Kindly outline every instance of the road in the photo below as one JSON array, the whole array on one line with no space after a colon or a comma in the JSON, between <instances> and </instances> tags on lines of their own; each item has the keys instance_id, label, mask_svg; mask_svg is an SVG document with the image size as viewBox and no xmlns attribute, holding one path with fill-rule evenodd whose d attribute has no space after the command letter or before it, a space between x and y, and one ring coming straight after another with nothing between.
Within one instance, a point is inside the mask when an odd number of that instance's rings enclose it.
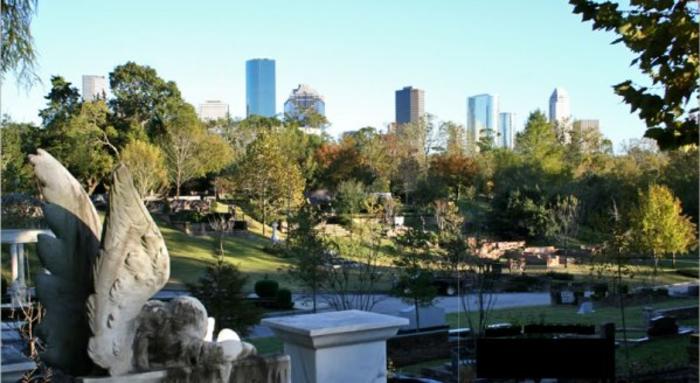
<instances>
[{"instance_id":1,"label":"road","mask_svg":"<svg viewBox=\"0 0 700 383\"><path fill-rule=\"evenodd\" d=\"M532 306L546 305L550 305L550 294L546 292L538 292L536 293L500 293L494 294L494 301L493 308L497 309ZM377 295L373 296L378 302L371 311L383 314L391 315L395 315L401 310L412 306L398 298L386 295ZM456 297L441 297L435 300L434 306L444 308L446 313L450 313L462 311L462 304L460 298ZM305 311L311 308L310 297L299 294L294 294L293 298L295 302L295 306ZM273 336L272 331L266 327L258 324L248 336L252 338ZM323 298L320 298L318 304L319 311L327 311L332 309L325 303ZM470 303L474 308L476 304L476 296L470 295Z\"/></svg>"}]
</instances>

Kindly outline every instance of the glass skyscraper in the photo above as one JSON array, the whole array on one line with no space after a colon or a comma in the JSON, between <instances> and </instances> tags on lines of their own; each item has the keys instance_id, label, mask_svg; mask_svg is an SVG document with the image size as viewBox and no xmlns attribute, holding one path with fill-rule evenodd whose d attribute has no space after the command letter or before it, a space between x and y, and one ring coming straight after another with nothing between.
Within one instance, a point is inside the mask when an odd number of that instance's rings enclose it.
<instances>
[{"instance_id":1,"label":"glass skyscraper","mask_svg":"<svg viewBox=\"0 0 700 383\"><path fill-rule=\"evenodd\" d=\"M504 148L513 149L514 147L513 137L514 131L514 124L515 114L507 112L503 112L499 114L499 135L496 141L497 146Z\"/></svg>"},{"instance_id":2,"label":"glass skyscraper","mask_svg":"<svg viewBox=\"0 0 700 383\"><path fill-rule=\"evenodd\" d=\"M325 103L322 96L317 91L305 84L300 84L297 88L293 90L288 99L284 105L285 114L295 118L304 119L304 111L312 110L321 115L325 115Z\"/></svg>"},{"instance_id":3,"label":"glass skyscraper","mask_svg":"<svg viewBox=\"0 0 700 383\"><path fill-rule=\"evenodd\" d=\"M267 117L273 117L276 113L276 106L275 102L276 98L275 61L270 59L253 59L246 62L246 116L257 115Z\"/></svg>"},{"instance_id":4,"label":"glass skyscraper","mask_svg":"<svg viewBox=\"0 0 700 383\"><path fill-rule=\"evenodd\" d=\"M468 138L474 145L479 142L482 137L489 137L493 138L493 143L497 145L497 135L499 107L497 95L483 94L469 97L467 101L467 130Z\"/></svg>"},{"instance_id":5,"label":"glass skyscraper","mask_svg":"<svg viewBox=\"0 0 700 383\"><path fill-rule=\"evenodd\" d=\"M410 85L402 89L395 92L395 111L396 123L397 125L419 121L424 114L424 91L419 89L413 88Z\"/></svg>"}]
</instances>

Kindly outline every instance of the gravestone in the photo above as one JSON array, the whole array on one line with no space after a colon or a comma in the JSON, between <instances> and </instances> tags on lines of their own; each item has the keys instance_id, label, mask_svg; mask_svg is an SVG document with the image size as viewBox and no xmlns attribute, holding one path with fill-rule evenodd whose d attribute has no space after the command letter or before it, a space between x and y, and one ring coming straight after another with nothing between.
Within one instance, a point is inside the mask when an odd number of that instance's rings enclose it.
<instances>
[{"instance_id":1,"label":"gravestone","mask_svg":"<svg viewBox=\"0 0 700 383\"><path fill-rule=\"evenodd\" d=\"M576 300L575 295L573 291L565 290L567 291L561 291L560 293L561 299L561 303L564 304L575 304Z\"/></svg>"},{"instance_id":2,"label":"gravestone","mask_svg":"<svg viewBox=\"0 0 700 383\"><path fill-rule=\"evenodd\" d=\"M649 327L646 334L650 337L665 336L674 335L678 334L678 326L675 318L668 316L658 316L651 319Z\"/></svg>"},{"instance_id":3,"label":"gravestone","mask_svg":"<svg viewBox=\"0 0 700 383\"><path fill-rule=\"evenodd\" d=\"M590 314L594 312L593 307L593 303L590 301L586 301L581 304L577 313L578 314Z\"/></svg>"}]
</instances>

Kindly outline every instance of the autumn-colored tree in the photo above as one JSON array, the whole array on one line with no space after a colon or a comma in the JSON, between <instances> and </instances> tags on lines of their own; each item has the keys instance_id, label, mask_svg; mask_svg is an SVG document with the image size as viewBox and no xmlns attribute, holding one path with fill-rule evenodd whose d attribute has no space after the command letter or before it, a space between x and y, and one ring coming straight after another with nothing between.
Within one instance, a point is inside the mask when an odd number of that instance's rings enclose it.
<instances>
[{"instance_id":1,"label":"autumn-colored tree","mask_svg":"<svg viewBox=\"0 0 700 383\"><path fill-rule=\"evenodd\" d=\"M158 146L139 140L135 140L130 142L122 149L120 157L121 161L129 168L136 188L142 198L162 192L168 184L168 173L164 154Z\"/></svg>"},{"instance_id":2,"label":"autumn-colored tree","mask_svg":"<svg viewBox=\"0 0 700 383\"><path fill-rule=\"evenodd\" d=\"M685 252L695 243L696 233L696 227L688 217L683 215L680 202L667 187L662 185L653 184L643 191L639 191L639 199L637 207L631 213L631 226L633 238L633 243L637 250L650 255L654 262L654 275L656 275L659 259L668 254L673 254L675 263L675 254Z\"/></svg>"},{"instance_id":3,"label":"autumn-colored tree","mask_svg":"<svg viewBox=\"0 0 700 383\"><path fill-rule=\"evenodd\" d=\"M430 173L438 180L448 186L452 194L455 195L458 201L461 197L461 192L474 183L479 170L475 162L472 158L458 152L450 154L443 154L432 157L430 165Z\"/></svg>"}]
</instances>

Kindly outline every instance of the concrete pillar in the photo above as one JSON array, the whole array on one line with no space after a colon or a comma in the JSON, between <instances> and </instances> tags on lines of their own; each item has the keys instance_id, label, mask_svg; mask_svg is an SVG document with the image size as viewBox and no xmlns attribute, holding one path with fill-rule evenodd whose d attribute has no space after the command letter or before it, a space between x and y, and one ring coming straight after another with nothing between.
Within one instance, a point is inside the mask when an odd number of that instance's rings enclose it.
<instances>
[{"instance_id":1,"label":"concrete pillar","mask_svg":"<svg viewBox=\"0 0 700 383\"><path fill-rule=\"evenodd\" d=\"M15 243L10 245L11 261L11 274L12 278L11 282L15 282L18 278L18 245Z\"/></svg>"},{"instance_id":2,"label":"concrete pillar","mask_svg":"<svg viewBox=\"0 0 700 383\"><path fill-rule=\"evenodd\" d=\"M26 286L26 278L27 272L26 268L27 262L24 251L24 245L25 244L21 243L16 244L18 257L18 276L19 282L22 286Z\"/></svg>"},{"instance_id":3,"label":"concrete pillar","mask_svg":"<svg viewBox=\"0 0 700 383\"><path fill-rule=\"evenodd\" d=\"M291 357L291 367L292 383L351 382L384 383L387 381L386 360L386 340L397 333L399 327L408 325L409 321L404 318L355 310L269 318L263 320L262 324L268 326L283 340L285 353Z\"/></svg>"}]
</instances>

